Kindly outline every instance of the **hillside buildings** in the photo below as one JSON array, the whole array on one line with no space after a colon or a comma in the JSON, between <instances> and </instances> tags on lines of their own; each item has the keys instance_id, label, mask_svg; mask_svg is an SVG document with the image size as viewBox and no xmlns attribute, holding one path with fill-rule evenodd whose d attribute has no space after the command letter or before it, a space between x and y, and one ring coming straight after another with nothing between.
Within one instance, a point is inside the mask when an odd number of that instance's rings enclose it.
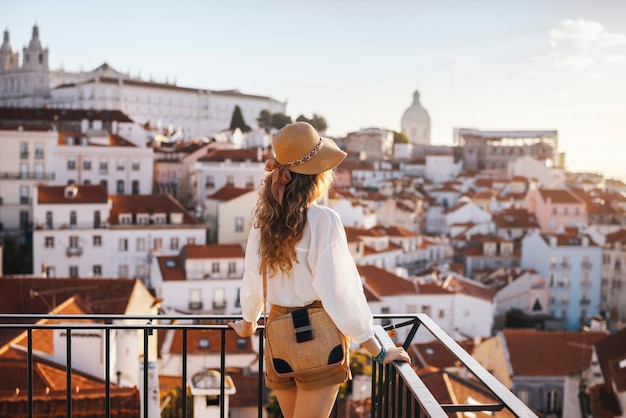
<instances>
[{"instance_id":1,"label":"hillside buildings","mask_svg":"<svg viewBox=\"0 0 626 418\"><path fill-rule=\"evenodd\" d=\"M106 63L90 71L70 72L62 69L54 70L49 68L49 50L43 46L39 33L39 27L34 25L29 45L23 49L21 63L18 51L13 53L8 30L4 32L3 44L0 48L0 106L25 107L47 107L70 109L118 110L124 112L136 123L172 132L178 132L186 138L201 137L210 137L224 129L228 129L235 105L240 107L246 124L253 128L259 128L256 119L262 109L275 113L285 113L286 104L266 96L247 94L234 90L213 90L201 88L178 86L175 80L158 82L118 71Z\"/></svg>"}]
</instances>

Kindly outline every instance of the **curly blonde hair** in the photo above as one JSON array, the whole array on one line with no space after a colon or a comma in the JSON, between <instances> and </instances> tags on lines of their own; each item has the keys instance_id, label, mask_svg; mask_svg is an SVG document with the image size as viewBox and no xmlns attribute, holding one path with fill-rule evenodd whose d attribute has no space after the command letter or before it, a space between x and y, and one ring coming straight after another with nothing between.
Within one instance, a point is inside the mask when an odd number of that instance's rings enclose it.
<instances>
[{"instance_id":1,"label":"curly blonde hair","mask_svg":"<svg viewBox=\"0 0 626 418\"><path fill-rule=\"evenodd\" d=\"M309 206L321 197L329 190L334 178L334 173L332 169L318 174L310 175L291 172L291 179L286 186L282 204L278 204L273 197L271 191L272 175L266 176L261 185L260 196L254 208L255 222L254 227L260 229L259 253L260 257L259 272L267 271L268 278L274 276L278 270L285 272L291 269L294 262L298 263L295 247L302 237L307 218L307 211Z\"/></svg>"}]
</instances>

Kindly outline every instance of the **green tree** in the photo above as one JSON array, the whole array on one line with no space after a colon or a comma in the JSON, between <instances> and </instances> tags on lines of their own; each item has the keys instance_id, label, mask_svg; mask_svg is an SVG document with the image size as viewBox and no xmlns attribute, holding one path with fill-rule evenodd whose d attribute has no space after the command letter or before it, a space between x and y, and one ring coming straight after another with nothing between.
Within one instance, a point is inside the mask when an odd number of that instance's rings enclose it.
<instances>
[{"instance_id":1,"label":"green tree","mask_svg":"<svg viewBox=\"0 0 626 418\"><path fill-rule=\"evenodd\" d=\"M277 129L280 129L288 124L292 124L292 118L289 116L283 113L277 112L279 113L273 113L271 116L271 126Z\"/></svg>"},{"instance_id":2,"label":"green tree","mask_svg":"<svg viewBox=\"0 0 626 418\"><path fill-rule=\"evenodd\" d=\"M393 131L394 137L394 144L403 143L407 144L411 142L410 141L408 137L402 132Z\"/></svg>"},{"instance_id":3,"label":"green tree","mask_svg":"<svg viewBox=\"0 0 626 418\"><path fill-rule=\"evenodd\" d=\"M272 125L272 116L271 112L265 109L263 109L259 114L257 121L259 128L264 129L268 134Z\"/></svg>"},{"instance_id":4,"label":"green tree","mask_svg":"<svg viewBox=\"0 0 626 418\"><path fill-rule=\"evenodd\" d=\"M250 131L251 127L246 124L242 113L240 107L236 105L233 112L229 129L234 130L238 128L245 133Z\"/></svg>"},{"instance_id":5,"label":"green tree","mask_svg":"<svg viewBox=\"0 0 626 418\"><path fill-rule=\"evenodd\" d=\"M310 119L305 116L301 114L295 121L302 121L310 123L317 131L321 132L325 132L328 128L328 124L324 117L318 114L314 113Z\"/></svg>"}]
</instances>

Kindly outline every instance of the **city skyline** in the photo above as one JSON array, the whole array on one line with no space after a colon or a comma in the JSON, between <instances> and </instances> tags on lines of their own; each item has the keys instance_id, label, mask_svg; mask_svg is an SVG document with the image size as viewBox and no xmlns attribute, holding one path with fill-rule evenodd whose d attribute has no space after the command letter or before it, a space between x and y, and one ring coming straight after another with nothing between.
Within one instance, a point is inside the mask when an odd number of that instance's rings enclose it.
<instances>
[{"instance_id":1,"label":"city skyline","mask_svg":"<svg viewBox=\"0 0 626 418\"><path fill-rule=\"evenodd\" d=\"M593 171L626 180L626 168L620 158L626 147L621 137L621 120L626 113L626 81L623 76L626 61L626 3L571 1L501 3L496 1L430 3L398 1L383 4L369 1L319 2L312 4L299 1L239 2L236 8L216 1L179 1L176 6L160 1L88 3L66 0L57 2L0 0L4 29L9 30L12 48L20 53L30 39L33 24L38 24L43 45L49 48L50 69L62 67L69 71L90 70L105 62L120 71L160 82L176 82L179 86L215 89L238 89L244 93L266 95L285 102L290 116L321 114L329 123L328 134L339 136L368 126L399 130L402 113L410 106L414 89L420 92L421 102L432 120L431 143L451 145L454 127L470 127L485 130L558 130L560 151L565 152L569 171Z\"/></svg>"}]
</instances>

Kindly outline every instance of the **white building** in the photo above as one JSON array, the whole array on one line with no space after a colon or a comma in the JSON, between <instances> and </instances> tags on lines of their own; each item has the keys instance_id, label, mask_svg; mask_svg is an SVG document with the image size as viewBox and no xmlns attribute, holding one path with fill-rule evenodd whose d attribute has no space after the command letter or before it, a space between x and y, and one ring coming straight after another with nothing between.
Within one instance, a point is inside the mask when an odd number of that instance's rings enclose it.
<instances>
[{"instance_id":1,"label":"white building","mask_svg":"<svg viewBox=\"0 0 626 418\"><path fill-rule=\"evenodd\" d=\"M107 194L140 194L144 195L152 193L153 173L153 150L145 146L138 146L123 138L105 131L90 131L86 135L79 132L58 133L59 139L54 159L55 185L78 184L106 184Z\"/></svg>"},{"instance_id":2,"label":"white building","mask_svg":"<svg viewBox=\"0 0 626 418\"><path fill-rule=\"evenodd\" d=\"M224 244L237 243L244 246L247 241L248 235L253 223L253 209L255 204L258 199L258 191L254 188L238 188L230 186L224 186L206 199L206 210L205 214L207 230L208 242L213 243Z\"/></svg>"},{"instance_id":3,"label":"white building","mask_svg":"<svg viewBox=\"0 0 626 418\"><path fill-rule=\"evenodd\" d=\"M205 227L194 219L169 195L107 195L104 185L94 185L40 186L35 191L33 206L33 220L35 227L33 233L33 272L40 272L48 277L75 277L140 278L145 284L149 276L148 268L154 254L172 255L178 253L183 245L190 243L205 244Z\"/></svg>"},{"instance_id":4,"label":"white building","mask_svg":"<svg viewBox=\"0 0 626 418\"><path fill-rule=\"evenodd\" d=\"M56 133L50 132L7 130L0 130L0 233L16 234L21 231L25 232L30 228L32 220L32 200L34 187L38 184L52 183L54 179L53 158L56 149L57 137Z\"/></svg>"},{"instance_id":5,"label":"white building","mask_svg":"<svg viewBox=\"0 0 626 418\"><path fill-rule=\"evenodd\" d=\"M266 174L265 169L266 156L258 149L214 149L203 157L198 159L192 170L191 175L193 202L199 217L206 219L207 215L207 198L215 193L224 186L234 187L244 189L257 189Z\"/></svg>"},{"instance_id":6,"label":"white building","mask_svg":"<svg viewBox=\"0 0 626 418\"><path fill-rule=\"evenodd\" d=\"M0 48L0 106L47 106L70 109L120 110L128 114L135 122L180 132L186 137L209 137L229 126L235 105L240 107L246 124L254 129L259 127L256 120L262 110L267 110L273 113L285 113L286 104L265 96L245 94L235 90L222 91L178 86L175 80L158 82L153 80L147 80L117 71L106 63L91 71L71 72L61 70L50 70L48 63L48 48L43 48L39 35L39 28L35 25L28 48L24 48L21 65L18 52L14 53L10 44L9 33L5 31L3 44Z\"/></svg>"},{"instance_id":7,"label":"white building","mask_svg":"<svg viewBox=\"0 0 626 418\"><path fill-rule=\"evenodd\" d=\"M239 303L239 291L244 268L244 252L242 246L235 244L208 244L206 245L184 245L178 255L162 256L154 257L150 271L151 277L151 282L157 296L163 299L163 308L181 312L191 312L195 314L220 314L233 315L242 313Z\"/></svg>"},{"instance_id":8,"label":"white building","mask_svg":"<svg viewBox=\"0 0 626 418\"><path fill-rule=\"evenodd\" d=\"M432 154L425 157L425 177L430 181L434 183L442 183L452 181L459 175L462 169L462 161L455 161L455 157L453 155L443 154Z\"/></svg>"}]
</instances>

